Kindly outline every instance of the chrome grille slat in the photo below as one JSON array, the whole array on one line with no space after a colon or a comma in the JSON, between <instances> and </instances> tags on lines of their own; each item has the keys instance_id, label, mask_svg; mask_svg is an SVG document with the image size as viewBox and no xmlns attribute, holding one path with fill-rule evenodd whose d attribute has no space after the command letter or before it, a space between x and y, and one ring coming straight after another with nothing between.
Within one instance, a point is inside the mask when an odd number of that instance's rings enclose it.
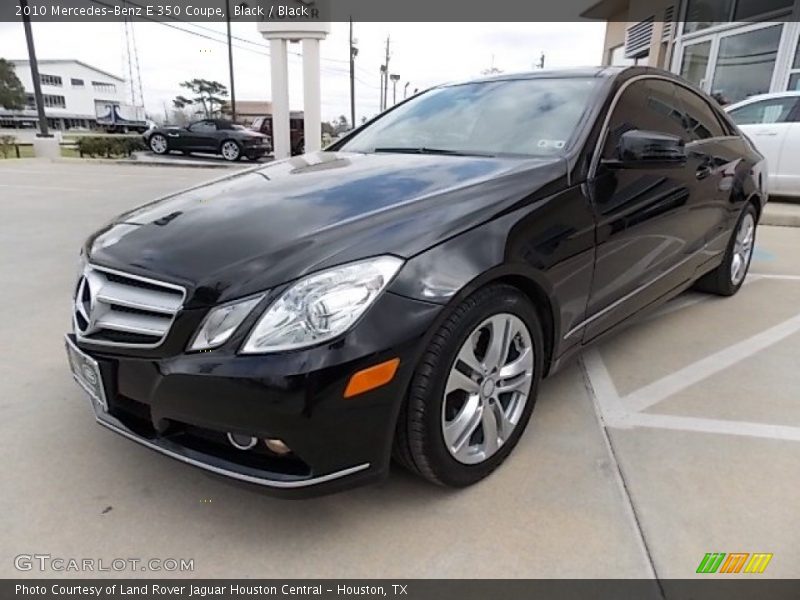
<instances>
[{"instance_id":1,"label":"chrome grille slat","mask_svg":"<svg viewBox=\"0 0 800 600\"><path fill-rule=\"evenodd\" d=\"M171 318L166 318L154 317L131 313L125 313L112 310L97 321L97 326L101 328L130 333L138 333L151 336L164 336L167 332L171 323Z\"/></svg>"},{"instance_id":2,"label":"chrome grille slat","mask_svg":"<svg viewBox=\"0 0 800 600\"><path fill-rule=\"evenodd\" d=\"M182 307L186 293L185 289L179 286L88 264L82 274L76 289L73 324L77 339L100 345L138 347L155 347L161 344L169 332L175 317ZM124 335L121 342L120 333Z\"/></svg>"},{"instance_id":3,"label":"chrome grille slat","mask_svg":"<svg viewBox=\"0 0 800 600\"><path fill-rule=\"evenodd\" d=\"M173 314L181 307L182 297L174 294L163 293L140 288L129 287L106 279L98 293L97 299L107 304L115 304L126 307L168 314Z\"/></svg>"}]
</instances>

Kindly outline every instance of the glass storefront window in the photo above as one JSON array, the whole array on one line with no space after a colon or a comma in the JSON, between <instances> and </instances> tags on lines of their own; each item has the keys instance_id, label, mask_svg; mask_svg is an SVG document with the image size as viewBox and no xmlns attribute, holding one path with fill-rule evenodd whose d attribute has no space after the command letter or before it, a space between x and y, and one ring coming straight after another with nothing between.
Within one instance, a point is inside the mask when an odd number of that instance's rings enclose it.
<instances>
[{"instance_id":1,"label":"glass storefront window","mask_svg":"<svg viewBox=\"0 0 800 600\"><path fill-rule=\"evenodd\" d=\"M759 15L764 15L782 10L790 10L795 0L688 0L685 20L684 33L690 33L702 30L717 25L733 21L744 21Z\"/></svg>"},{"instance_id":2,"label":"glass storefront window","mask_svg":"<svg viewBox=\"0 0 800 600\"><path fill-rule=\"evenodd\" d=\"M710 54L711 42L707 41L685 47L682 60L680 75L685 79L700 87L705 77Z\"/></svg>"},{"instance_id":3,"label":"glass storefront window","mask_svg":"<svg viewBox=\"0 0 800 600\"><path fill-rule=\"evenodd\" d=\"M791 9L795 0L737 0L734 14L733 21L742 21L758 15L770 13L785 9Z\"/></svg>"},{"instance_id":4,"label":"glass storefront window","mask_svg":"<svg viewBox=\"0 0 800 600\"><path fill-rule=\"evenodd\" d=\"M779 24L747 32L724 37L720 40L711 93L717 94L727 102L735 102L755 94L764 93L769 91L775 65L780 40L784 25Z\"/></svg>"},{"instance_id":5,"label":"glass storefront window","mask_svg":"<svg viewBox=\"0 0 800 600\"><path fill-rule=\"evenodd\" d=\"M796 90L800 90L800 38L795 51L794 59L790 74L787 90L793 91Z\"/></svg>"},{"instance_id":6,"label":"glass storefront window","mask_svg":"<svg viewBox=\"0 0 800 600\"><path fill-rule=\"evenodd\" d=\"M712 26L730 21L733 4L734 0L688 0L685 20L684 33L690 33L704 29Z\"/></svg>"}]
</instances>

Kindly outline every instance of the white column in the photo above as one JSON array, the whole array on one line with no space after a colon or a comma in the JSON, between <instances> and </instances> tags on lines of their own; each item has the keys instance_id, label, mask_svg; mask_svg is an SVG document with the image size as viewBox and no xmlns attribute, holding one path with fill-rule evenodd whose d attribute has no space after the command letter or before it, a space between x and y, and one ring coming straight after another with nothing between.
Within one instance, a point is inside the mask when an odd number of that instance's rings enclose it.
<instances>
[{"instance_id":1,"label":"white column","mask_svg":"<svg viewBox=\"0 0 800 600\"><path fill-rule=\"evenodd\" d=\"M307 38L302 40L303 61L304 101L304 134L305 152L311 152L321 150L321 100L320 77L320 40L315 38Z\"/></svg>"},{"instance_id":2,"label":"white column","mask_svg":"<svg viewBox=\"0 0 800 600\"><path fill-rule=\"evenodd\" d=\"M287 47L287 39L273 38L270 42L271 66L272 112L272 131L274 154L275 159L288 158L291 154L289 117L290 119L288 76Z\"/></svg>"}]
</instances>

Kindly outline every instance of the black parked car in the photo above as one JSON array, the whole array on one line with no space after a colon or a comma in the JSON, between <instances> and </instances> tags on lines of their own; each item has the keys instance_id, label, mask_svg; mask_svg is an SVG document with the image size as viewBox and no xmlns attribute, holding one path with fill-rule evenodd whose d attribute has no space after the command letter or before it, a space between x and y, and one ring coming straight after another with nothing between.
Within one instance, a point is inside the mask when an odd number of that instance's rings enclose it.
<instances>
[{"instance_id":1,"label":"black parked car","mask_svg":"<svg viewBox=\"0 0 800 600\"><path fill-rule=\"evenodd\" d=\"M254 161L272 151L269 137L229 121L218 119L205 119L191 123L186 127L167 126L148 130L144 135L145 143L152 152L161 155L174 151L180 151L186 154L197 152L220 154L227 161L238 161L243 155Z\"/></svg>"},{"instance_id":2,"label":"black parked car","mask_svg":"<svg viewBox=\"0 0 800 600\"><path fill-rule=\"evenodd\" d=\"M748 270L758 220L767 199L763 158L710 98L670 73L642 68L598 68L505 76L434 88L394 107L325 151L280 161L172 195L118 217L86 242L75 298L74 329L66 343L75 378L90 394L98 422L123 436L192 465L279 491L334 490L386 476L391 457L432 482L461 487L483 479L511 453L530 418L541 379L626 321L693 285L723 297L738 292Z\"/></svg>"}]
</instances>

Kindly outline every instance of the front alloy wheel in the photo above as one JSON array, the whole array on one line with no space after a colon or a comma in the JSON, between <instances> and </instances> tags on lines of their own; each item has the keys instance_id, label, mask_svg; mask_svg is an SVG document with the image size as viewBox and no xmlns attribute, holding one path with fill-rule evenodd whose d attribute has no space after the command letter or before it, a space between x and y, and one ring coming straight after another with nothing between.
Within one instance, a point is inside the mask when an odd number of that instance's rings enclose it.
<instances>
[{"instance_id":1,"label":"front alloy wheel","mask_svg":"<svg viewBox=\"0 0 800 600\"><path fill-rule=\"evenodd\" d=\"M448 376L442 406L442 431L450 454L458 461L465 464L477 464L493 456L511 435L518 424L527 400L533 373L533 350L530 332L519 317L505 312L487 319L474 329L462 346Z\"/></svg>"},{"instance_id":2,"label":"front alloy wheel","mask_svg":"<svg viewBox=\"0 0 800 600\"><path fill-rule=\"evenodd\" d=\"M151 136L149 142L149 146L152 152L158 155L165 154L168 150L168 144L167 140L165 136L161 134L155 134Z\"/></svg>"},{"instance_id":3,"label":"front alloy wheel","mask_svg":"<svg viewBox=\"0 0 800 600\"><path fill-rule=\"evenodd\" d=\"M241 151L239 146L236 142L232 140L228 140L223 143L220 150L221 154L226 160L231 161L238 161L241 155Z\"/></svg>"},{"instance_id":4,"label":"front alloy wheel","mask_svg":"<svg viewBox=\"0 0 800 600\"><path fill-rule=\"evenodd\" d=\"M395 459L410 470L435 483L457 487L470 485L486 477L506 459L520 438L530 417L543 369L544 345L539 315L529 299L517 288L504 284L493 284L477 291L451 310L445 320L434 333L414 372L406 400L398 417L393 454Z\"/></svg>"}]
</instances>

